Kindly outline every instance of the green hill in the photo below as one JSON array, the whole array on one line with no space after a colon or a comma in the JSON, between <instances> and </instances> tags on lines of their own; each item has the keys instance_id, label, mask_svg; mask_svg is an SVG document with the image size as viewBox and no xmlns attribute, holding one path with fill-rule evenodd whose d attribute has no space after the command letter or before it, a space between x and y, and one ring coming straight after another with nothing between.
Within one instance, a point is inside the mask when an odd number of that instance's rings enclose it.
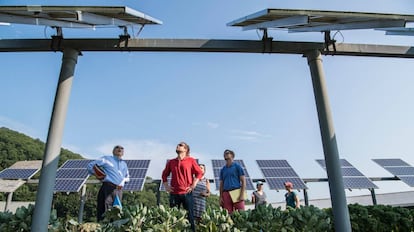
<instances>
[{"instance_id":1,"label":"green hill","mask_svg":"<svg viewBox=\"0 0 414 232\"><path fill-rule=\"evenodd\" d=\"M43 159L44 151L45 147L45 143L38 139L32 138L24 134L9 129L1 126L0 131L0 170L7 168L13 164L18 161L33 160L39 160ZM74 153L66 149L62 149L59 161L59 166L69 159L84 159L80 154Z\"/></svg>"}]
</instances>

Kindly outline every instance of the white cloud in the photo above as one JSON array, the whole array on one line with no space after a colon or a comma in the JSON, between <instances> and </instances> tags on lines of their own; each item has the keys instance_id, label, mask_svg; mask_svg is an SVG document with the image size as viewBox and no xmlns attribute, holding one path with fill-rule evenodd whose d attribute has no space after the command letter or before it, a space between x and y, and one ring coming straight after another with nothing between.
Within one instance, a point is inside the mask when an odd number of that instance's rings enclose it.
<instances>
[{"instance_id":1,"label":"white cloud","mask_svg":"<svg viewBox=\"0 0 414 232\"><path fill-rule=\"evenodd\" d=\"M256 141L260 139L266 138L270 138L273 136L262 134L256 131L237 130L233 130L232 133L233 134L229 137L241 140L252 141Z\"/></svg>"},{"instance_id":2,"label":"white cloud","mask_svg":"<svg viewBox=\"0 0 414 232\"><path fill-rule=\"evenodd\" d=\"M207 122L207 126L212 129L216 129L220 126L219 125L218 123L211 122Z\"/></svg>"}]
</instances>

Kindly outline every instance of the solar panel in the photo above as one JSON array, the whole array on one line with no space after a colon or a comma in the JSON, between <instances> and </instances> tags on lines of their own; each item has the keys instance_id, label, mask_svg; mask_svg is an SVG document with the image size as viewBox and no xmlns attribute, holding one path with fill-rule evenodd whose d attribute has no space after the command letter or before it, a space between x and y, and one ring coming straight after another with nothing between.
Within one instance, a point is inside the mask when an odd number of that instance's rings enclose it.
<instances>
[{"instance_id":1,"label":"solar panel","mask_svg":"<svg viewBox=\"0 0 414 232\"><path fill-rule=\"evenodd\" d=\"M68 160L57 170L56 177L56 182L54 190L56 192L79 192L83 184L85 184L89 174L87 170L87 165L94 160L87 160L83 159L81 160Z\"/></svg>"},{"instance_id":2,"label":"solar panel","mask_svg":"<svg viewBox=\"0 0 414 232\"><path fill-rule=\"evenodd\" d=\"M410 165L404 161L400 159L371 159L378 164L383 167L394 167L399 166L404 167L409 167Z\"/></svg>"},{"instance_id":3,"label":"solar panel","mask_svg":"<svg viewBox=\"0 0 414 232\"><path fill-rule=\"evenodd\" d=\"M350 163L346 160L344 159L340 159L341 169L343 180L345 190L346 189L371 189L378 188L371 180L366 177ZM325 160L318 159L316 162L321 165L320 166L326 170L326 167Z\"/></svg>"},{"instance_id":4,"label":"solar panel","mask_svg":"<svg viewBox=\"0 0 414 232\"><path fill-rule=\"evenodd\" d=\"M68 160L60 167L61 169L65 168L74 169L86 169L88 164L93 160L84 159L82 160Z\"/></svg>"},{"instance_id":5,"label":"solar panel","mask_svg":"<svg viewBox=\"0 0 414 232\"><path fill-rule=\"evenodd\" d=\"M395 176L396 176L402 181L411 187L414 187L414 167L413 167L407 163L400 159L371 159L375 162L381 166Z\"/></svg>"},{"instance_id":6,"label":"solar panel","mask_svg":"<svg viewBox=\"0 0 414 232\"><path fill-rule=\"evenodd\" d=\"M350 189L369 189L378 188L372 181L365 177L343 177L344 187Z\"/></svg>"},{"instance_id":7,"label":"solar panel","mask_svg":"<svg viewBox=\"0 0 414 232\"><path fill-rule=\"evenodd\" d=\"M267 184L269 185L270 189L280 190L281 189L285 189L284 183L288 181L293 183L293 187L296 189L307 189L306 185L286 160L256 160L259 167L265 178Z\"/></svg>"},{"instance_id":8,"label":"solar panel","mask_svg":"<svg viewBox=\"0 0 414 232\"><path fill-rule=\"evenodd\" d=\"M88 178L89 174L86 168L84 169L59 169L56 174L56 178L59 179L83 179Z\"/></svg>"},{"instance_id":9,"label":"solar panel","mask_svg":"<svg viewBox=\"0 0 414 232\"><path fill-rule=\"evenodd\" d=\"M359 29L390 28L405 28L405 23L414 21L414 15L387 14L360 12L328 11L292 9L266 9L261 11L260 11L233 21L227 24L230 26L241 26L245 30L272 28L286 29L290 32L318 32L342 30Z\"/></svg>"},{"instance_id":10,"label":"solar panel","mask_svg":"<svg viewBox=\"0 0 414 232\"><path fill-rule=\"evenodd\" d=\"M145 179L141 178L137 178L133 179L130 179L130 181L125 183L123 190L126 191L141 191L144 185Z\"/></svg>"},{"instance_id":11,"label":"solar panel","mask_svg":"<svg viewBox=\"0 0 414 232\"><path fill-rule=\"evenodd\" d=\"M127 162L128 169L130 176L130 181L125 183L125 185L123 189L127 191L141 191L144 185L147 171L150 163L150 160L125 160L126 164Z\"/></svg>"},{"instance_id":12,"label":"solar panel","mask_svg":"<svg viewBox=\"0 0 414 232\"><path fill-rule=\"evenodd\" d=\"M142 168L147 169L149 167L150 161L151 160L125 160L125 162L126 162L129 169Z\"/></svg>"},{"instance_id":13,"label":"solar panel","mask_svg":"<svg viewBox=\"0 0 414 232\"><path fill-rule=\"evenodd\" d=\"M29 179L33 176L38 172L38 169L11 169L7 168L9 169L4 169L4 170L0 172L0 179Z\"/></svg>"},{"instance_id":14,"label":"solar panel","mask_svg":"<svg viewBox=\"0 0 414 232\"><path fill-rule=\"evenodd\" d=\"M57 192L78 192L86 181L86 179L56 179L56 181L54 191Z\"/></svg>"},{"instance_id":15,"label":"solar panel","mask_svg":"<svg viewBox=\"0 0 414 232\"><path fill-rule=\"evenodd\" d=\"M214 176L214 180L216 187L217 190L219 190L220 178L220 170L226 165L226 161L224 160L212 160L213 170ZM243 160L235 160L232 162L238 163L243 169L245 175L246 183L246 190L255 190L255 188L246 168L245 164L244 164Z\"/></svg>"}]
</instances>

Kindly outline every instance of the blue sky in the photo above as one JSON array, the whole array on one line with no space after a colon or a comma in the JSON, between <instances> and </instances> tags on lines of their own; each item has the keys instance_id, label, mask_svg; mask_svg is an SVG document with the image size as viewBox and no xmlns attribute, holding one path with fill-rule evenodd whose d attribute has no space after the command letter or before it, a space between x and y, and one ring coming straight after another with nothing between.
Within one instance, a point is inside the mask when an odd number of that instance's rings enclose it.
<instances>
[{"instance_id":1,"label":"blue sky","mask_svg":"<svg viewBox=\"0 0 414 232\"><path fill-rule=\"evenodd\" d=\"M166 159L174 157L175 145L182 140L189 143L194 156L207 165L208 177L213 178L210 159L221 159L224 148L235 150L237 159L244 159L251 178L263 178L255 159L286 159L302 178L326 177L324 171L314 160L324 158L310 74L306 59L299 55L265 54L114 52L83 52L76 66L63 139L63 147L82 154L87 158L95 158L109 153L115 144L125 145L126 159L152 159L148 175L159 179ZM412 71L414 59L323 56L323 62L340 157L346 159L369 177L388 177L392 175L370 160L374 158L400 158L414 166L414 111L412 101L414 97ZM255 40L261 38L260 32L248 31L226 26L228 22L267 8L330 10L409 14L414 14L414 4L411 0L343 1L216 1L187 1L152 1L105 1L105 5L125 5L163 21L163 25L145 27L138 36L138 27L131 33L134 37L152 38L237 39ZM0 53L1 66L0 71L0 125L22 132L45 142L61 63L62 53ZM381 30L343 31L337 42L402 45L414 45L414 37L386 36ZM42 26L0 25L0 39L49 38L55 31ZM63 29L64 38L112 37L116 39L122 31L117 28L93 29ZM277 40L322 42L324 36L319 33L300 33L290 34L284 31L272 30L268 33ZM308 197L315 199L329 196L328 183L310 183ZM413 190L400 182L374 182L380 187L376 193ZM283 201L283 194L265 188L271 201ZM101 1L71 1L70 5L102 5ZM30 1L30 4L59 5L61 1ZM369 194L368 190L345 191L347 195ZM13 1L14 5L26 5L28 1Z\"/></svg>"}]
</instances>

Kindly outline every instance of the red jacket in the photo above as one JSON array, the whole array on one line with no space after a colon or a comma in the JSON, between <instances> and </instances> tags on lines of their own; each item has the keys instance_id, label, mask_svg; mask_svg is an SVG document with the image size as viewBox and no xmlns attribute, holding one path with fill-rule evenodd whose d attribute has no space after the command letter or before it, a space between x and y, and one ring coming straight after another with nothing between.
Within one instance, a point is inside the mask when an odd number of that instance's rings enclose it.
<instances>
[{"instance_id":1,"label":"red jacket","mask_svg":"<svg viewBox=\"0 0 414 232\"><path fill-rule=\"evenodd\" d=\"M191 157L186 157L180 161L177 157L168 161L164 170L162 173L162 179L163 183L167 182L167 178L171 173L171 181L170 185L172 188L172 194L184 194L187 192L187 188L190 187L193 182L194 178L202 179L201 178L203 174L201 170L195 159Z\"/></svg>"}]
</instances>

